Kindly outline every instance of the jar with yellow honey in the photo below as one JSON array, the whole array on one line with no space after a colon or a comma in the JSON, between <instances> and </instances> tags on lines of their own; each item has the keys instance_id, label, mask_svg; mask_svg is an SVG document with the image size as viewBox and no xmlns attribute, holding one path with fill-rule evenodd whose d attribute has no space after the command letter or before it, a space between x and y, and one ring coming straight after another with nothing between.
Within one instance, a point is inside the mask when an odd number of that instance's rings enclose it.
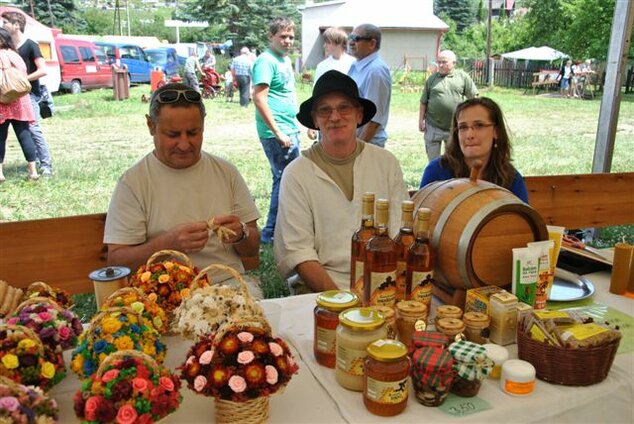
<instances>
[{"instance_id":1,"label":"jar with yellow honey","mask_svg":"<svg viewBox=\"0 0 634 424\"><path fill-rule=\"evenodd\" d=\"M365 361L365 375L363 395L364 404L371 413L381 416L393 416L399 414L405 409L409 395L408 380L410 363L405 345L398 341L387 339L381 339L370 344L367 348L368 355Z\"/></svg>"},{"instance_id":2,"label":"jar with yellow honey","mask_svg":"<svg viewBox=\"0 0 634 424\"><path fill-rule=\"evenodd\" d=\"M417 330L416 328L417 322L419 326L419 330L423 330L426 328L427 314L427 306L421 302L410 300L408 301L402 301L396 304L397 314L397 323L399 340L408 347L410 343L413 333Z\"/></svg>"},{"instance_id":3,"label":"jar with yellow honey","mask_svg":"<svg viewBox=\"0 0 634 424\"><path fill-rule=\"evenodd\" d=\"M317 305L314 309L314 327L313 350L315 358L319 364L331 368L335 368L336 356L336 330L339 323L339 316L340 312L353 307L358 306L359 300L358 296L350 291L342 290L329 290L319 294L316 300Z\"/></svg>"}]
</instances>

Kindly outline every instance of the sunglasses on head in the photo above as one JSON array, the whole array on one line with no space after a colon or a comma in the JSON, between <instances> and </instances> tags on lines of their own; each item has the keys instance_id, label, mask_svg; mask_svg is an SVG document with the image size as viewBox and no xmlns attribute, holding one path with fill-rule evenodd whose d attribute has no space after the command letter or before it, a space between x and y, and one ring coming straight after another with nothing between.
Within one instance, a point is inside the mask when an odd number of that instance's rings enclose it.
<instances>
[{"instance_id":1,"label":"sunglasses on head","mask_svg":"<svg viewBox=\"0 0 634 424\"><path fill-rule=\"evenodd\" d=\"M360 41L369 41L373 39L372 37L365 36L361 36L354 34L352 34L348 37L349 41L355 42Z\"/></svg>"},{"instance_id":2,"label":"sunglasses on head","mask_svg":"<svg viewBox=\"0 0 634 424\"><path fill-rule=\"evenodd\" d=\"M169 89L159 93L157 97L157 102L164 104L174 103L178 101L182 96L187 102L194 103L201 103L201 95L197 91L190 89L181 90L173 89Z\"/></svg>"}]
</instances>

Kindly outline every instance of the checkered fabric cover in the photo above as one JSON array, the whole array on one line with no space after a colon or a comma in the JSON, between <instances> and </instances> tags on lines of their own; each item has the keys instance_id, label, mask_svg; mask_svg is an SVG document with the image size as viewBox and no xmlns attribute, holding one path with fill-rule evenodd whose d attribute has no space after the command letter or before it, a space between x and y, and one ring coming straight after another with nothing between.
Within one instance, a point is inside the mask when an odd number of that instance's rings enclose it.
<instances>
[{"instance_id":1,"label":"checkered fabric cover","mask_svg":"<svg viewBox=\"0 0 634 424\"><path fill-rule=\"evenodd\" d=\"M439 332L433 331L415 331L413 335L409 346L408 353L411 357L416 349L420 349L426 347L439 347L443 348L447 345L449 340L447 336Z\"/></svg>"},{"instance_id":2,"label":"checkered fabric cover","mask_svg":"<svg viewBox=\"0 0 634 424\"><path fill-rule=\"evenodd\" d=\"M465 340L452 343L448 348L454 360L453 368L461 378L471 381L477 379L482 380L492 371L493 363L486 355L486 349L481 345Z\"/></svg>"},{"instance_id":3,"label":"checkered fabric cover","mask_svg":"<svg viewBox=\"0 0 634 424\"><path fill-rule=\"evenodd\" d=\"M451 355L447 350L437 347L425 347L414 352L412 360L413 364L411 371L412 378L425 385L435 388L447 388L453 380L455 374L453 370L453 359Z\"/></svg>"}]
</instances>

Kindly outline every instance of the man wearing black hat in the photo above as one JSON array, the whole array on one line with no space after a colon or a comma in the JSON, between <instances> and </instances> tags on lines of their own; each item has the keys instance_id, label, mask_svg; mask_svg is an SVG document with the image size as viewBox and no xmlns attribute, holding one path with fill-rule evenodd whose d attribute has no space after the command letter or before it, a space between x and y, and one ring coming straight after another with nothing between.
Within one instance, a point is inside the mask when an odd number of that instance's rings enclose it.
<instances>
[{"instance_id":1,"label":"man wearing black hat","mask_svg":"<svg viewBox=\"0 0 634 424\"><path fill-rule=\"evenodd\" d=\"M297 273L298 278L291 279L291 292L296 293L349 288L350 254L350 240L361 221L361 200L364 192L373 192L377 198L389 199L394 211L399 210L401 201L408 197L398 160L388 151L356 138L356 130L371 120L376 112L374 103L359 96L358 88L353 79L333 69L327 72L316 82L312 96L301 105L297 118L305 127L321 131L321 141L314 144L289 165L282 176L279 207L275 232L274 249L278 270L287 278ZM399 213L391 213L390 225L391 233L395 235L399 225Z\"/></svg>"}]
</instances>

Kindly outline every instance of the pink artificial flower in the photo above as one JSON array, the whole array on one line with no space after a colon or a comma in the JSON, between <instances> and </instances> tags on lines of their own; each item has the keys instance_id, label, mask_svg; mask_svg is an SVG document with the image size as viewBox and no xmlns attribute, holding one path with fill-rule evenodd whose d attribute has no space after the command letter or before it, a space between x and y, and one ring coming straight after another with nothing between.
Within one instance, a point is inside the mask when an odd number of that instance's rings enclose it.
<instances>
[{"instance_id":1,"label":"pink artificial flower","mask_svg":"<svg viewBox=\"0 0 634 424\"><path fill-rule=\"evenodd\" d=\"M194 383L194 389L198 392L202 391L206 385L207 381L206 377L202 376L203 375L199 375L195 378Z\"/></svg>"},{"instance_id":2,"label":"pink artificial flower","mask_svg":"<svg viewBox=\"0 0 634 424\"><path fill-rule=\"evenodd\" d=\"M116 419L118 424L130 424L134 423L137 418L137 412L135 408L129 404L125 404L118 411Z\"/></svg>"},{"instance_id":3,"label":"pink artificial flower","mask_svg":"<svg viewBox=\"0 0 634 424\"><path fill-rule=\"evenodd\" d=\"M12 396L6 396L8 397L4 397L0 398L0 409L4 409L12 412L17 410L20 405L18 399Z\"/></svg>"},{"instance_id":4,"label":"pink artificial flower","mask_svg":"<svg viewBox=\"0 0 634 424\"><path fill-rule=\"evenodd\" d=\"M275 356L280 356L283 354L283 350L281 346L278 344L274 342L269 342L269 347L271 351L271 353Z\"/></svg>"},{"instance_id":5,"label":"pink artificial flower","mask_svg":"<svg viewBox=\"0 0 634 424\"><path fill-rule=\"evenodd\" d=\"M87 399L84 406L84 415L87 421L96 421L97 419L96 412L99 405L102 401L102 398L99 396L92 396Z\"/></svg>"},{"instance_id":6,"label":"pink artificial flower","mask_svg":"<svg viewBox=\"0 0 634 424\"><path fill-rule=\"evenodd\" d=\"M243 351L238 354L237 358L237 362L241 364L247 364L251 362L255 359L255 354L251 351Z\"/></svg>"},{"instance_id":7,"label":"pink artificial flower","mask_svg":"<svg viewBox=\"0 0 634 424\"><path fill-rule=\"evenodd\" d=\"M237 375L233 375L229 380L228 383L229 387L236 393L241 393L246 390L247 386L245 379L242 377Z\"/></svg>"},{"instance_id":8,"label":"pink artificial flower","mask_svg":"<svg viewBox=\"0 0 634 424\"><path fill-rule=\"evenodd\" d=\"M206 351L202 353L199 359L199 362L201 365L205 365L210 364L214 353L213 349Z\"/></svg>"},{"instance_id":9,"label":"pink artificial flower","mask_svg":"<svg viewBox=\"0 0 634 424\"><path fill-rule=\"evenodd\" d=\"M265 370L266 380L268 384L273 385L277 383L278 381L278 377L279 377L277 369L273 366L269 365L265 365Z\"/></svg>"},{"instance_id":10,"label":"pink artificial flower","mask_svg":"<svg viewBox=\"0 0 634 424\"><path fill-rule=\"evenodd\" d=\"M116 378L119 374L119 370L117 369L110 369L105 373L103 374L102 379L103 382L106 383Z\"/></svg>"},{"instance_id":11,"label":"pink artificial flower","mask_svg":"<svg viewBox=\"0 0 634 424\"><path fill-rule=\"evenodd\" d=\"M196 359L195 355L191 355L191 357L190 355L186 362L186 365L191 365L194 361Z\"/></svg>"},{"instance_id":12,"label":"pink artificial flower","mask_svg":"<svg viewBox=\"0 0 634 424\"><path fill-rule=\"evenodd\" d=\"M296 363L291 355L287 355L287 361L290 367L295 367L296 365Z\"/></svg>"},{"instance_id":13,"label":"pink artificial flower","mask_svg":"<svg viewBox=\"0 0 634 424\"><path fill-rule=\"evenodd\" d=\"M170 392L174 390L174 384L171 378L163 376L159 378L159 385L164 389Z\"/></svg>"},{"instance_id":14,"label":"pink artificial flower","mask_svg":"<svg viewBox=\"0 0 634 424\"><path fill-rule=\"evenodd\" d=\"M7 320L7 322L8 325L14 325L18 324L19 320L19 318L17 317L13 317Z\"/></svg>"},{"instance_id":15,"label":"pink artificial flower","mask_svg":"<svg viewBox=\"0 0 634 424\"><path fill-rule=\"evenodd\" d=\"M60 328L59 329L59 333L58 331L61 340L67 340L69 339L71 335L71 331L69 327L65 326L64 326Z\"/></svg>"},{"instance_id":16,"label":"pink artificial flower","mask_svg":"<svg viewBox=\"0 0 634 424\"><path fill-rule=\"evenodd\" d=\"M142 393L146 391L148 387L148 380L141 378L137 377L132 380L132 384L133 388Z\"/></svg>"},{"instance_id":17,"label":"pink artificial flower","mask_svg":"<svg viewBox=\"0 0 634 424\"><path fill-rule=\"evenodd\" d=\"M237 334L238 339L243 342L246 343L253 341L254 337L253 334L252 334L248 332L241 332Z\"/></svg>"},{"instance_id":18,"label":"pink artificial flower","mask_svg":"<svg viewBox=\"0 0 634 424\"><path fill-rule=\"evenodd\" d=\"M48 312L44 311L45 312L40 312L38 315L40 319L44 322L48 321L52 319L52 315Z\"/></svg>"}]
</instances>

